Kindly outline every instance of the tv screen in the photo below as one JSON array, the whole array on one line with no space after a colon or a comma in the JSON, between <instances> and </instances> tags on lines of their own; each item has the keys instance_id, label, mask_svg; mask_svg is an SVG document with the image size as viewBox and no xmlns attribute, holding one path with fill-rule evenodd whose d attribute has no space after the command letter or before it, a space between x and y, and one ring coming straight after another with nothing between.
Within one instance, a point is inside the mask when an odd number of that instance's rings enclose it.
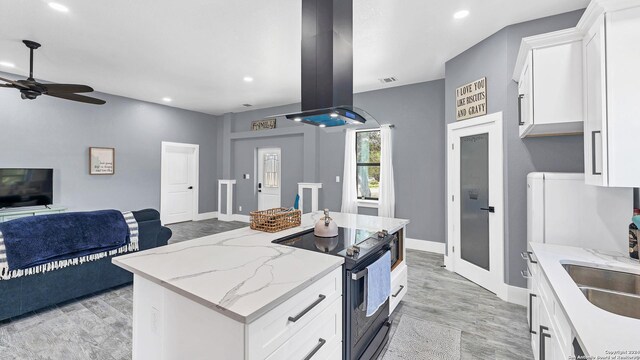
<instances>
[{"instance_id":1,"label":"tv screen","mask_svg":"<svg viewBox=\"0 0 640 360\"><path fill-rule=\"evenodd\" d=\"M0 208L48 205L53 203L53 169L0 169Z\"/></svg>"}]
</instances>

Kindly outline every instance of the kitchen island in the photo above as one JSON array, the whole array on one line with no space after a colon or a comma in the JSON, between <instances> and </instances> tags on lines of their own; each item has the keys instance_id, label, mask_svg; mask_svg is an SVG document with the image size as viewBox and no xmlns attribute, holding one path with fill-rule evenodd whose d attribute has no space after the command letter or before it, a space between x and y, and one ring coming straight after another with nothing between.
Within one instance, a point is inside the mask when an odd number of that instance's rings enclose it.
<instances>
[{"instance_id":1,"label":"kitchen island","mask_svg":"<svg viewBox=\"0 0 640 360\"><path fill-rule=\"evenodd\" d=\"M311 229L323 213L303 214L301 226L277 233L265 233L245 228L115 258L113 263L134 273L133 359L273 359L311 356L315 359L340 359L342 346L342 270L343 258L271 243L274 240ZM347 214L331 213L338 226L376 231L402 232L408 221L404 220ZM394 269L395 277L405 282L394 295L397 303L406 292L406 264L402 263Z\"/></svg>"}]
</instances>

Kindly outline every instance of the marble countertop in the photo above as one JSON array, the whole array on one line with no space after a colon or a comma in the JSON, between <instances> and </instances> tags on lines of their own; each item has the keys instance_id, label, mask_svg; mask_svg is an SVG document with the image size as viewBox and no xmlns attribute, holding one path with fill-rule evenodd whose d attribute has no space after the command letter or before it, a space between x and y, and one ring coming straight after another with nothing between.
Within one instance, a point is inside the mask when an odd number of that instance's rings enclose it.
<instances>
[{"instance_id":1,"label":"marble countertop","mask_svg":"<svg viewBox=\"0 0 640 360\"><path fill-rule=\"evenodd\" d=\"M112 260L114 264L171 290L240 322L250 323L289 298L343 264L344 258L276 244L271 241L313 228L317 220L322 216L322 212L303 214L301 226L276 233L269 233L252 230L248 227L117 257ZM342 227L394 232L409 224L407 220L338 213L331 213L331 217Z\"/></svg>"},{"instance_id":2,"label":"marble countertop","mask_svg":"<svg viewBox=\"0 0 640 360\"><path fill-rule=\"evenodd\" d=\"M573 264L640 274L640 263L629 258L628 255L574 247L536 243L531 243L534 254L556 297L559 301L582 346L583 350L590 356L605 356L610 355L612 351L640 351L640 320L614 314L597 307L589 302L562 266L562 264Z\"/></svg>"}]
</instances>

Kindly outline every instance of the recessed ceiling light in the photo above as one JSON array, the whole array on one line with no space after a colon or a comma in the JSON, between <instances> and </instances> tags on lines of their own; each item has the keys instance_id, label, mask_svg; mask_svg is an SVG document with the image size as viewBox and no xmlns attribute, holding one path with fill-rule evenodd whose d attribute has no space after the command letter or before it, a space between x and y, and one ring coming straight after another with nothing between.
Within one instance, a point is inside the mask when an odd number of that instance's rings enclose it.
<instances>
[{"instance_id":1,"label":"recessed ceiling light","mask_svg":"<svg viewBox=\"0 0 640 360\"><path fill-rule=\"evenodd\" d=\"M454 19L462 19L468 16L471 13L467 10L461 10L453 14Z\"/></svg>"},{"instance_id":2,"label":"recessed ceiling light","mask_svg":"<svg viewBox=\"0 0 640 360\"><path fill-rule=\"evenodd\" d=\"M51 2L47 5L53 9L58 11L61 12L69 12L69 8L61 4L53 2Z\"/></svg>"},{"instance_id":3,"label":"recessed ceiling light","mask_svg":"<svg viewBox=\"0 0 640 360\"><path fill-rule=\"evenodd\" d=\"M322 128L326 127L326 124L320 124L319 127Z\"/></svg>"},{"instance_id":4,"label":"recessed ceiling light","mask_svg":"<svg viewBox=\"0 0 640 360\"><path fill-rule=\"evenodd\" d=\"M295 119L294 117L294 121L299 122L301 122L302 119L300 117L296 117Z\"/></svg>"},{"instance_id":5,"label":"recessed ceiling light","mask_svg":"<svg viewBox=\"0 0 640 360\"><path fill-rule=\"evenodd\" d=\"M167 97L163 97L162 100L165 102L172 102L172 98Z\"/></svg>"},{"instance_id":6,"label":"recessed ceiling light","mask_svg":"<svg viewBox=\"0 0 640 360\"><path fill-rule=\"evenodd\" d=\"M337 118L338 116L338 114L336 113L331 113L330 116L332 118Z\"/></svg>"},{"instance_id":7,"label":"recessed ceiling light","mask_svg":"<svg viewBox=\"0 0 640 360\"><path fill-rule=\"evenodd\" d=\"M15 68L15 64L9 62L1 61L0 62L0 66L12 68Z\"/></svg>"},{"instance_id":8,"label":"recessed ceiling light","mask_svg":"<svg viewBox=\"0 0 640 360\"><path fill-rule=\"evenodd\" d=\"M254 79L252 78L254 77L246 76L242 79L246 82L253 82Z\"/></svg>"}]
</instances>

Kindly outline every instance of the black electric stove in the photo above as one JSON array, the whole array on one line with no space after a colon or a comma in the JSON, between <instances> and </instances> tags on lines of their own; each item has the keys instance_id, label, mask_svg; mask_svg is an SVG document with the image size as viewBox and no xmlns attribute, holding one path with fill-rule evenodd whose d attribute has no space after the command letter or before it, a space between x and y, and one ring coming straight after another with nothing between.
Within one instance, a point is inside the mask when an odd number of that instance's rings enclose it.
<instances>
[{"instance_id":1,"label":"black electric stove","mask_svg":"<svg viewBox=\"0 0 640 360\"><path fill-rule=\"evenodd\" d=\"M375 232L359 229L339 228L338 236L330 238L317 237L313 234L313 229L273 241L279 244L342 257L346 260L343 269L343 360L363 360L376 359L387 342L390 328L388 299L372 316L366 317L366 286L368 274L367 267L372 264L392 248L392 242L397 242L396 235L389 234L385 231Z\"/></svg>"},{"instance_id":2,"label":"black electric stove","mask_svg":"<svg viewBox=\"0 0 640 360\"><path fill-rule=\"evenodd\" d=\"M329 238L319 237L314 235L313 229L287 237L273 241L274 243L344 257L346 267L349 268L365 260L370 256L389 244L390 240L390 235L385 232L376 232L359 229L352 229L339 227L338 232L338 236ZM359 252L353 253L347 249L355 245Z\"/></svg>"}]
</instances>

